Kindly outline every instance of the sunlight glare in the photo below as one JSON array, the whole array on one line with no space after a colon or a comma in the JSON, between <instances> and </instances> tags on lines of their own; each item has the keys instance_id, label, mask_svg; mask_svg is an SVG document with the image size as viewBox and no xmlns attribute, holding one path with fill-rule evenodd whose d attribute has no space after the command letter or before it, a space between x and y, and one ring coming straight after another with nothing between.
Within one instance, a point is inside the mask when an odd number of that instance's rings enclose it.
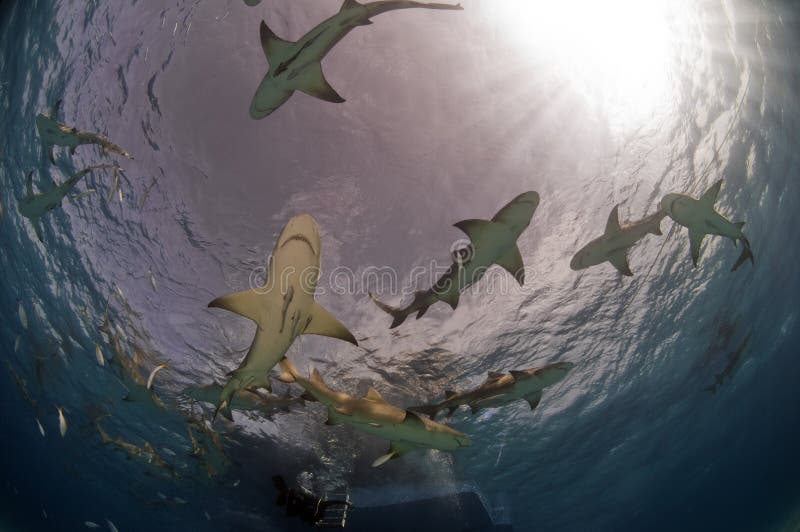
<instances>
[{"instance_id":1,"label":"sunlight glare","mask_svg":"<svg viewBox=\"0 0 800 532\"><path fill-rule=\"evenodd\" d=\"M531 55L549 63L591 101L605 107L611 121L631 125L647 118L666 106L670 85L670 74L676 39L672 27L684 1L676 0L608 0L600 2L595 0L502 0L490 5L496 22Z\"/></svg>"}]
</instances>

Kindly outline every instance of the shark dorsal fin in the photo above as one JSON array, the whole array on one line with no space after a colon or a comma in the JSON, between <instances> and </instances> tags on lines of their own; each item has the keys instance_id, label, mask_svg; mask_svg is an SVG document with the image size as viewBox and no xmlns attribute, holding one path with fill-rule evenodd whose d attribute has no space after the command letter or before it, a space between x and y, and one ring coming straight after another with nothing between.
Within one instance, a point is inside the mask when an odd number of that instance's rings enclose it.
<instances>
[{"instance_id":1,"label":"shark dorsal fin","mask_svg":"<svg viewBox=\"0 0 800 532\"><path fill-rule=\"evenodd\" d=\"M281 39L267 26L266 22L262 20L260 28L260 38L263 51L271 67L276 66L280 63L282 58L287 55L287 51L294 43Z\"/></svg>"},{"instance_id":2,"label":"shark dorsal fin","mask_svg":"<svg viewBox=\"0 0 800 532\"><path fill-rule=\"evenodd\" d=\"M488 371L487 376L487 380L491 380L501 378L504 374L501 372L492 371Z\"/></svg>"},{"instance_id":3,"label":"shark dorsal fin","mask_svg":"<svg viewBox=\"0 0 800 532\"><path fill-rule=\"evenodd\" d=\"M325 78L320 63L316 62L304 67L301 73L297 76L296 80L297 84L296 89L301 91L311 96L333 103L341 103L345 101L332 87Z\"/></svg>"},{"instance_id":4,"label":"shark dorsal fin","mask_svg":"<svg viewBox=\"0 0 800 532\"><path fill-rule=\"evenodd\" d=\"M467 219L456 223L453 225L464 232L474 244L479 240L487 238L494 232L495 226L499 228L503 227L502 225L496 222L491 222L486 220L476 219Z\"/></svg>"},{"instance_id":5,"label":"shark dorsal fin","mask_svg":"<svg viewBox=\"0 0 800 532\"><path fill-rule=\"evenodd\" d=\"M625 276L632 276L633 274L628 263L627 256L627 252L625 248L621 248L612 252L608 256L608 261L619 271Z\"/></svg>"},{"instance_id":6,"label":"shark dorsal fin","mask_svg":"<svg viewBox=\"0 0 800 532\"><path fill-rule=\"evenodd\" d=\"M339 339L353 344L357 346L358 342L350 331L326 309L317 303L315 303L310 314L311 321L302 333L305 334L314 334Z\"/></svg>"},{"instance_id":7,"label":"shark dorsal fin","mask_svg":"<svg viewBox=\"0 0 800 532\"><path fill-rule=\"evenodd\" d=\"M384 400L380 394L375 388L371 386L368 391L366 395L367 398L375 401L379 401L384 402Z\"/></svg>"},{"instance_id":8,"label":"shark dorsal fin","mask_svg":"<svg viewBox=\"0 0 800 532\"><path fill-rule=\"evenodd\" d=\"M516 279L520 286L524 285L525 275L524 264L518 246L514 245L512 249L511 249L498 259L496 263L510 273Z\"/></svg>"},{"instance_id":9,"label":"shark dorsal fin","mask_svg":"<svg viewBox=\"0 0 800 532\"><path fill-rule=\"evenodd\" d=\"M621 229L619 221L618 212L618 204L612 210L609 215L605 229L605 234L608 235L614 234L620 232Z\"/></svg>"},{"instance_id":10,"label":"shark dorsal fin","mask_svg":"<svg viewBox=\"0 0 800 532\"><path fill-rule=\"evenodd\" d=\"M356 0L344 0L344 1L340 9L340 11L344 11L344 10L360 6L362 5Z\"/></svg>"},{"instance_id":11,"label":"shark dorsal fin","mask_svg":"<svg viewBox=\"0 0 800 532\"><path fill-rule=\"evenodd\" d=\"M455 391L451 390L445 390L444 394L446 399L450 399L451 398L457 394Z\"/></svg>"},{"instance_id":12,"label":"shark dorsal fin","mask_svg":"<svg viewBox=\"0 0 800 532\"><path fill-rule=\"evenodd\" d=\"M718 180L702 195L699 201L705 205L713 208L714 205L722 184L722 180Z\"/></svg>"}]
</instances>

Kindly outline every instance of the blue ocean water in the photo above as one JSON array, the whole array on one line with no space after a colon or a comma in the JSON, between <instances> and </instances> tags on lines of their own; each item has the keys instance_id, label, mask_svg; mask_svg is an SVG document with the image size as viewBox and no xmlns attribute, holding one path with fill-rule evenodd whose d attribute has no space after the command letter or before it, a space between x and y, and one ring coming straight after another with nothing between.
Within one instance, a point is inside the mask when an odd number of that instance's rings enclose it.
<instances>
[{"instance_id":1,"label":"blue ocean water","mask_svg":"<svg viewBox=\"0 0 800 532\"><path fill-rule=\"evenodd\" d=\"M671 47L653 70L664 78L643 104L620 89L621 83L643 83L653 65L637 64L630 81L619 63L608 62L598 78L594 56L575 71L565 67L563 51L515 38L493 2L465 1L463 13L412 10L382 15L344 39L323 63L327 79L348 101L333 105L298 93L273 115L257 122L247 115L250 99L267 67L257 35L261 17L280 35L293 40L339 8L339 1L268 2L253 9L236 0L65 2L6 0L0 3L0 128L1 349L0 530L82 530L90 522L125 530L303 530L306 526L274 505L273 474L320 493L346 485L351 493L353 530L414 526L419 531L496 529L533 530L696 530L793 531L800 529L800 427L797 240L799 86L797 8L787 1L676 2L668 20ZM214 434L197 428L214 410L194 404L182 393L187 386L223 380L239 363L252 338L253 326L236 316L205 307L216 296L243 289L265 261L285 220L300 212L312 213L322 229L323 272L349 271L343 278L323 275L318 299L356 333L363 349L303 336L288 353L302 368L316 367L335 388L362 395L373 384L389 401L406 407L481 383L486 374L565 360L577 364L565 380L548 390L534 412L523 402L473 415L462 409L448 422L471 437L472 447L453 453L419 452L371 469L387 444L344 427L326 427L324 410L312 403L267 417L236 412L236 423L216 422ZM466 218L486 218L525 189L539 191L542 201L519 245L526 265L526 287L491 290L488 281L464 296L455 313L441 304L394 332L367 296L369 267L392 267L404 276L433 258L446 263L451 244L462 236L451 223ZM607 264L576 273L567 266L576 249L601 233L614 204L628 220L653 212L668 191L699 195L719 178L724 180L717 206L728 218L744 221L756 262L728 272L740 251L723 238L707 239L698 269L692 267L686 230L662 221L663 237L649 236L629 255L634 278L623 278ZM114 159L92 146L56 151L57 165L48 164L33 119L61 99L61 120L86 130L102 132L136 157L124 160L117 187L110 173L95 172L78 187L88 195L70 199L44 219L43 243L17 209L29 170L40 190L87 166ZM141 374L166 361L155 388L165 407L125 399L130 385L114 359L112 340L98 330L106 309L125 354L138 353ZM713 394L706 390L741 346L741 363ZM61 438L56 404L66 413L68 432ZM132 446L104 442L97 426ZM109 360L104 367L96 363L96 344ZM628 41L616 53L642 45Z\"/></svg>"}]
</instances>

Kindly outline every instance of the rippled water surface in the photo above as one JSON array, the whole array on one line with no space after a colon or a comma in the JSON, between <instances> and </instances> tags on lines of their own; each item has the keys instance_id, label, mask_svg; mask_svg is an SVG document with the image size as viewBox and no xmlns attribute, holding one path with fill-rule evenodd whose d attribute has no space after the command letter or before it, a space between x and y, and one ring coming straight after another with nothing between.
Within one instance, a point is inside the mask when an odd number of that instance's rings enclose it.
<instances>
[{"instance_id":1,"label":"rippled water surface","mask_svg":"<svg viewBox=\"0 0 800 532\"><path fill-rule=\"evenodd\" d=\"M76 2L5 0L0 3L0 130L1 344L0 529L5 530L82 530L86 521L121 530L281 530L303 526L274 506L273 474L320 493L346 484L354 505L380 530L380 507L462 492L476 493L494 523L518 530L796 530L800 523L798 311L798 87L798 17L791 2L747 1L570 3L463 1L464 11L403 10L386 13L345 37L322 62L327 80L348 101L335 105L299 93L263 121L248 117L250 101L267 68L257 30L262 17L279 36L293 40L339 9L339 0L267 1L253 8L237 0L119 0ZM217 435L197 429L214 410L185 396L187 386L224 381L248 349L255 326L233 314L206 307L214 297L247 288L264 265L287 218L311 212L322 230L322 275L317 299L353 331L362 347L306 335L288 353L302 369L317 367L331 386L361 396L373 384L391 404L411 406L480 384L488 373L569 361L577 366L531 411L525 401L472 415L462 408L448 422L471 437L473 446L453 453L417 452L372 469L387 443L342 426L326 427L324 408L310 403L266 416L236 412L236 423L216 422ZM390 332L390 319L369 301L368 289L397 304L403 294L373 285L372 267L396 270L398 289L409 286L409 272L448 262L451 245L464 236L451 224L470 217L486 219L526 189L539 192L542 202L518 243L526 266L526 284L518 288L502 270L463 295L456 312L439 303L424 316ZM608 263L576 273L568 265L576 250L602 233L614 204L624 221L645 217L669 191L699 195L718 179L725 179L716 206L727 218L744 221L756 262L728 272L739 252L728 239L707 238L698 269L691 264L687 231L665 218L662 237L649 235L628 255L634 277L622 277ZM95 191L69 200L43 219L43 243L17 209L29 170L39 190L87 166L114 159L93 146L56 150L56 165L50 165L41 149L34 118L62 98L61 121L103 133L136 157L124 160L116 187L111 173L94 172L75 191ZM99 332L106 307L122 352L137 353L141 374L166 361L154 387L164 406L125 399L129 385L114 358L112 336ZM742 345L739 369L712 394L705 390ZM453 504L442 507L459 531L466 527ZM62 439L55 404L63 408L69 429ZM108 436L136 447L103 442L97 423ZM98 365L96 344L110 361ZM416 530L435 529L421 518Z\"/></svg>"}]
</instances>

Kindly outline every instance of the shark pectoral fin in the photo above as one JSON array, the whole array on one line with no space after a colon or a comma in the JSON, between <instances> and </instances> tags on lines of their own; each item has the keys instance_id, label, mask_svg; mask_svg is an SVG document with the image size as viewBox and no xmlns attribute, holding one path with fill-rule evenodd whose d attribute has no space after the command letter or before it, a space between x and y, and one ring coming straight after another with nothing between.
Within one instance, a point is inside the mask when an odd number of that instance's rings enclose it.
<instances>
[{"instance_id":1,"label":"shark pectoral fin","mask_svg":"<svg viewBox=\"0 0 800 532\"><path fill-rule=\"evenodd\" d=\"M605 235L608 236L617 233L621 231L618 214L618 204L612 210L608 218L607 223L605 227Z\"/></svg>"},{"instance_id":2,"label":"shark pectoral fin","mask_svg":"<svg viewBox=\"0 0 800 532\"><path fill-rule=\"evenodd\" d=\"M542 392L538 391L525 397L525 399L529 404L532 411L537 407L541 400L542 396Z\"/></svg>"},{"instance_id":3,"label":"shark pectoral fin","mask_svg":"<svg viewBox=\"0 0 800 532\"><path fill-rule=\"evenodd\" d=\"M713 207L715 203L722 184L722 180L719 180L712 185L701 197L698 201L709 207Z\"/></svg>"},{"instance_id":4,"label":"shark pectoral fin","mask_svg":"<svg viewBox=\"0 0 800 532\"><path fill-rule=\"evenodd\" d=\"M29 171L26 177L26 194L28 197L32 197L34 195L32 182L33 174L33 170Z\"/></svg>"},{"instance_id":5,"label":"shark pectoral fin","mask_svg":"<svg viewBox=\"0 0 800 532\"><path fill-rule=\"evenodd\" d=\"M60 110L61 105L63 101L62 99L58 99L53 105L50 109L49 112L49 117L53 119L56 119Z\"/></svg>"},{"instance_id":6,"label":"shark pectoral fin","mask_svg":"<svg viewBox=\"0 0 800 532\"><path fill-rule=\"evenodd\" d=\"M371 467L378 467L384 464L397 455L394 451L390 451L390 452L379 457L371 463Z\"/></svg>"},{"instance_id":7,"label":"shark pectoral fin","mask_svg":"<svg viewBox=\"0 0 800 532\"><path fill-rule=\"evenodd\" d=\"M290 48L294 43L281 39L268 27L263 19L260 26L260 38L263 51L271 67L278 65L284 57L290 56Z\"/></svg>"},{"instance_id":8,"label":"shark pectoral fin","mask_svg":"<svg viewBox=\"0 0 800 532\"><path fill-rule=\"evenodd\" d=\"M524 284L525 276L524 264L518 246L514 245L514 247L496 261L497 264L502 267L514 276L521 287Z\"/></svg>"},{"instance_id":9,"label":"shark pectoral fin","mask_svg":"<svg viewBox=\"0 0 800 532\"><path fill-rule=\"evenodd\" d=\"M507 230L501 223L478 219L468 219L455 223L454 226L460 229L467 235L473 244L480 240L491 238L493 234L497 234L501 230Z\"/></svg>"},{"instance_id":10,"label":"shark pectoral fin","mask_svg":"<svg viewBox=\"0 0 800 532\"><path fill-rule=\"evenodd\" d=\"M39 219L31 219L31 223L34 229L36 235L38 239L42 244L43 242L43 238L41 222Z\"/></svg>"},{"instance_id":11,"label":"shark pectoral fin","mask_svg":"<svg viewBox=\"0 0 800 532\"><path fill-rule=\"evenodd\" d=\"M323 307L317 303L315 303L310 313L311 321L302 334L312 334L331 337L352 343L357 346L358 343L353 334L329 312Z\"/></svg>"},{"instance_id":12,"label":"shark pectoral fin","mask_svg":"<svg viewBox=\"0 0 800 532\"><path fill-rule=\"evenodd\" d=\"M613 252L608 256L608 261L619 271L626 276L632 276L633 274L628 263L626 249L621 249Z\"/></svg>"},{"instance_id":13,"label":"shark pectoral fin","mask_svg":"<svg viewBox=\"0 0 800 532\"><path fill-rule=\"evenodd\" d=\"M383 402L385 402L381 395L380 394L374 387L370 387L366 395L367 398L373 400Z\"/></svg>"},{"instance_id":14,"label":"shark pectoral fin","mask_svg":"<svg viewBox=\"0 0 800 532\"><path fill-rule=\"evenodd\" d=\"M333 103L341 103L345 101L330 85L323 75L321 64L317 62L307 65L299 74L296 79L296 89L315 97Z\"/></svg>"},{"instance_id":15,"label":"shark pectoral fin","mask_svg":"<svg viewBox=\"0 0 800 532\"><path fill-rule=\"evenodd\" d=\"M441 300L445 302L454 310L457 308L459 301L460 295L458 290L456 286L452 286L447 290L442 293L436 293L436 296Z\"/></svg>"},{"instance_id":16,"label":"shark pectoral fin","mask_svg":"<svg viewBox=\"0 0 800 532\"><path fill-rule=\"evenodd\" d=\"M261 312L260 295L251 289L225 295L215 299L208 304L208 308L221 308L235 313L248 318L259 324L261 317Z\"/></svg>"},{"instance_id":17,"label":"shark pectoral fin","mask_svg":"<svg viewBox=\"0 0 800 532\"><path fill-rule=\"evenodd\" d=\"M690 228L689 231L689 235L691 251L691 254L694 266L697 267L698 265L700 254L702 242L706 234L699 231L694 230Z\"/></svg>"},{"instance_id":18,"label":"shark pectoral fin","mask_svg":"<svg viewBox=\"0 0 800 532\"><path fill-rule=\"evenodd\" d=\"M337 418L334 409L329 408L328 415L328 417L325 422L326 425L333 426L338 425L342 423L342 421Z\"/></svg>"}]
</instances>

